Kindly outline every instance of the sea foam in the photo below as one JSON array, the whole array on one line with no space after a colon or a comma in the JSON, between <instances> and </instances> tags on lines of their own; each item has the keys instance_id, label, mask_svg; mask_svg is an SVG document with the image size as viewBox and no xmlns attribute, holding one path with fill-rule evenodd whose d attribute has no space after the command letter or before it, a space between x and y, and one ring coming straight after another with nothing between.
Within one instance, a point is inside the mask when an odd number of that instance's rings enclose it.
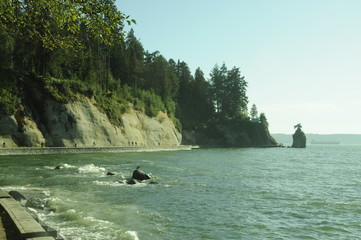
<instances>
[{"instance_id":1,"label":"sea foam","mask_svg":"<svg viewBox=\"0 0 361 240\"><path fill-rule=\"evenodd\" d=\"M97 173L101 173L106 171L106 169L102 167L95 166L94 164L90 164L88 165L84 165L86 166L79 167L78 171L80 172L78 173L93 173L93 174Z\"/></svg>"},{"instance_id":2,"label":"sea foam","mask_svg":"<svg viewBox=\"0 0 361 240\"><path fill-rule=\"evenodd\" d=\"M132 240L139 240L138 236L136 231L126 231L125 234L129 236L129 238L130 236Z\"/></svg>"}]
</instances>

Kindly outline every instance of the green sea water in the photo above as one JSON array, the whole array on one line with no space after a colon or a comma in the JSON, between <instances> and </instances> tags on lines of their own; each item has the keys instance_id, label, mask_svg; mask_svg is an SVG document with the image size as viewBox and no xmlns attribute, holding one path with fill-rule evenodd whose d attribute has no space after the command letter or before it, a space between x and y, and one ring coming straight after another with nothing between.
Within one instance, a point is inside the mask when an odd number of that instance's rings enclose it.
<instances>
[{"instance_id":1,"label":"green sea water","mask_svg":"<svg viewBox=\"0 0 361 240\"><path fill-rule=\"evenodd\" d=\"M257 149L204 149L184 151L141 153L112 153L57 155L0 156L0 188L6 191L17 190L35 202L34 207L28 209L44 223L56 229L66 239L133 239L150 240L165 239L306 239L361 239L361 145L318 145L301 149L279 148ZM144 183L133 185L124 184L125 179L129 178L133 170L140 165L143 171L149 173L158 184L151 185ZM106 176L107 171L115 172L115 176ZM59 171L53 168L58 165L63 166Z\"/></svg>"}]
</instances>

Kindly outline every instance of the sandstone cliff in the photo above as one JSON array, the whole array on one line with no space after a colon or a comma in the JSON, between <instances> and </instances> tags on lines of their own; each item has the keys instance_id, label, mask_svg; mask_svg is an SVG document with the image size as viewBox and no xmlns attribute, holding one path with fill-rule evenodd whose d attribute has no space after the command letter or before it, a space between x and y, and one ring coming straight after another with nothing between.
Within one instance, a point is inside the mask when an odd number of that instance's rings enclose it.
<instances>
[{"instance_id":1,"label":"sandstone cliff","mask_svg":"<svg viewBox=\"0 0 361 240\"><path fill-rule=\"evenodd\" d=\"M98 110L94 102L87 98L81 100L64 104L47 99L42 99L41 104L34 105L28 104L32 107L23 107L16 112L13 116L8 116L0 113L0 144L5 143L6 147L17 147L24 146L28 147L41 146L72 147L84 147L131 146L175 146L180 145L181 139L181 135L175 128L173 123L165 113L159 113L157 117L151 118L141 112L131 109L126 113L122 115L122 126L118 126L112 125L106 115Z\"/></svg>"}]
</instances>

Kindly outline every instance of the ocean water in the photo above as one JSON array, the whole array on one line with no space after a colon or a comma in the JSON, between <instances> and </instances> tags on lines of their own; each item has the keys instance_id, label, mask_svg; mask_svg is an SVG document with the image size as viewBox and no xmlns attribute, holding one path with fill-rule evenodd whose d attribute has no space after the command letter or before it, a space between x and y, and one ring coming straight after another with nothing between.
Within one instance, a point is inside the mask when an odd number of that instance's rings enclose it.
<instances>
[{"instance_id":1,"label":"ocean water","mask_svg":"<svg viewBox=\"0 0 361 240\"><path fill-rule=\"evenodd\" d=\"M29 210L43 222L56 229L66 239L128 239L132 240L183 239L355 239L361 239L361 145L318 145L309 146L305 149L273 148L261 149L256 148L242 149L203 149L187 151L141 153L113 153L23 156L0 156L0 188L6 191L15 190L22 192L33 204ZM130 185L124 184L125 179L130 177L133 171L138 165L158 183L152 185L145 183ZM106 176L107 171L115 172L115 176ZM59 171L53 168L58 165L63 166Z\"/></svg>"}]
</instances>

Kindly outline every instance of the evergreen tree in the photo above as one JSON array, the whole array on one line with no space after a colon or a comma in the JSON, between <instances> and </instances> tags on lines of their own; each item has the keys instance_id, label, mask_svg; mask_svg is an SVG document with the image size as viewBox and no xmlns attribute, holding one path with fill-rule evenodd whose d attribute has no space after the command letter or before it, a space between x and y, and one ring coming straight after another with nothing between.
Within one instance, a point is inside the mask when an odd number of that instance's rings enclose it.
<instances>
[{"instance_id":1,"label":"evergreen tree","mask_svg":"<svg viewBox=\"0 0 361 240\"><path fill-rule=\"evenodd\" d=\"M268 129L269 125L266 117L264 113L261 113L260 116L260 122L264 127Z\"/></svg>"},{"instance_id":2,"label":"evergreen tree","mask_svg":"<svg viewBox=\"0 0 361 240\"><path fill-rule=\"evenodd\" d=\"M252 119L257 119L258 117L258 113L257 106L254 104L253 104L250 111L250 115Z\"/></svg>"},{"instance_id":3,"label":"evergreen tree","mask_svg":"<svg viewBox=\"0 0 361 240\"><path fill-rule=\"evenodd\" d=\"M126 43L126 55L127 63L124 67L126 72L126 76L124 79L124 83L134 87L134 89L136 89L138 84L142 81L141 77L143 69L144 59L144 49L142 45L139 40L135 37L133 28L128 32Z\"/></svg>"},{"instance_id":4,"label":"evergreen tree","mask_svg":"<svg viewBox=\"0 0 361 240\"><path fill-rule=\"evenodd\" d=\"M179 89L177 97L177 107L176 111L177 115L176 116L180 119L181 119L183 126L186 130L190 128L192 124L190 123L191 121L192 115L189 110L189 107L193 104L192 87L191 85L194 80L190 70L187 64L178 60L176 67L176 74L179 81Z\"/></svg>"},{"instance_id":5,"label":"evergreen tree","mask_svg":"<svg viewBox=\"0 0 361 240\"><path fill-rule=\"evenodd\" d=\"M240 69L235 67L228 71L226 66L224 63L220 69L216 64L211 73L211 80L213 92L213 98L216 106L216 110L221 117L232 118L246 114L247 110L248 99L246 95L247 82L240 75Z\"/></svg>"},{"instance_id":6,"label":"evergreen tree","mask_svg":"<svg viewBox=\"0 0 361 240\"><path fill-rule=\"evenodd\" d=\"M216 66L212 69L210 76L211 76L210 82L211 80L212 87L213 97L216 108L216 112L221 112L223 107L222 105L224 101L224 97L225 91L224 87L227 76L227 68L224 62L221 67L218 67L218 65L214 65Z\"/></svg>"},{"instance_id":7,"label":"evergreen tree","mask_svg":"<svg viewBox=\"0 0 361 240\"><path fill-rule=\"evenodd\" d=\"M144 68L143 77L144 81L143 88L150 89L156 93L157 95L161 96L163 101L167 101L171 99L176 95L178 87L178 79L177 79L174 67L171 63L170 65L164 57L157 52L150 54L146 52L146 60Z\"/></svg>"},{"instance_id":8,"label":"evergreen tree","mask_svg":"<svg viewBox=\"0 0 361 240\"><path fill-rule=\"evenodd\" d=\"M214 108L212 100L212 92L210 83L204 78L204 74L200 68L196 68L195 74L194 81L192 85L193 95L192 93L193 99L193 104L188 107L193 109L192 114L194 117L195 122L194 124L196 128L199 125L207 122L212 117L214 112Z\"/></svg>"}]
</instances>

